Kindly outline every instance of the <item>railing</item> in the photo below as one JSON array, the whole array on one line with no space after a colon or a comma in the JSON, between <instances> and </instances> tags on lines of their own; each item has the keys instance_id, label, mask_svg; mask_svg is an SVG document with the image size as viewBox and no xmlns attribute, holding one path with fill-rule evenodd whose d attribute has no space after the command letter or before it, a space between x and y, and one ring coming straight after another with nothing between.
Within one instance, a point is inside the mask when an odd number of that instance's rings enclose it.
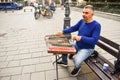
<instances>
[{"instance_id":1,"label":"railing","mask_svg":"<svg viewBox=\"0 0 120 80\"><path fill-rule=\"evenodd\" d=\"M116 5L120 5L120 2L88 2L88 4L103 4Z\"/></svg>"}]
</instances>

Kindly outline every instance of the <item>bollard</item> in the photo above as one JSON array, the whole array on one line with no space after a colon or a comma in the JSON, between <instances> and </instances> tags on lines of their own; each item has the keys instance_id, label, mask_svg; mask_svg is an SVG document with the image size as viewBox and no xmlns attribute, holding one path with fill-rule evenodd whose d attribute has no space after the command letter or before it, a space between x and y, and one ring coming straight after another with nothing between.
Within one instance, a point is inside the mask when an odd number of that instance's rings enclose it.
<instances>
[{"instance_id":1,"label":"bollard","mask_svg":"<svg viewBox=\"0 0 120 80\"><path fill-rule=\"evenodd\" d=\"M31 11L32 13L32 8Z\"/></svg>"},{"instance_id":2,"label":"bollard","mask_svg":"<svg viewBox=\"0 0 120 80\"><path fill-rule=\"evenodd\" d=\"M26 11L24 8L24 13Z\"/></svg>"},{"instance_id":3,"label":"bollard","mask_svg":"<svg viewBox=\"0 0 120 80\"><path fill-rule=\"evenodd\" d=\"M7 9L5 9L5 13L7 13Z\"/></svg>"},{"instance_id":4,"label":"bollard","mask_svg":"<svg viewBox=\"0 0 120 80\"><path fill-rule=\"evenodd\" d=\"M12 9L12 13L14 13L14 9Z\"/></svg>"}]
</instances>

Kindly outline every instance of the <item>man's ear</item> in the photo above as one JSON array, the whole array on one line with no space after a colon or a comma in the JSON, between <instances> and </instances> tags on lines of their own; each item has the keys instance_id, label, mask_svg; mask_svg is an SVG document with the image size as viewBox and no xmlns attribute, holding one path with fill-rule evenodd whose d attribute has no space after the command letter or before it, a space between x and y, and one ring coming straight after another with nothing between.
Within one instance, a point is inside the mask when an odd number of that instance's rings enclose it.
<instances>
[{"instance_id":1,"label":"man's ear","mask_svg":"<svg viewBox=\"0 0 120 80\"><path fill-rule=\"evenodd\" d=\"M92 15L94 15L94 11L92 11Z\"/></svg>"},{"instance_id":2,"label":"man's ear","mask_svg":"<svg viewBox=\"0 0 120 80\"><path fill-rule=\"evenodd\" d=\"M91 14L94 15L94 13Z\"/></svg>"}]
</instances>

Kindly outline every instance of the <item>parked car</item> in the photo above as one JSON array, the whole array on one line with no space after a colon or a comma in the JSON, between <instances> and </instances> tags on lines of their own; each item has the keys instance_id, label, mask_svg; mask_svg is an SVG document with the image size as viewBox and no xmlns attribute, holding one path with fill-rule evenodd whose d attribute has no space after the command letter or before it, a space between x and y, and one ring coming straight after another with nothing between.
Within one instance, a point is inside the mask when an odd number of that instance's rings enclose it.
<instances>
[{"instance_id":1,"label":"parked car","mask_svg":"<svg viewBox=\"0 0 120 80\"><path fill-rule=\"evenodd\" d=\"M0 3L0 9L5 9L3 10L10 9L19 9L19 10L23 8L23 5L19 4L15 2L2 2L4 3Z\"/></svg>"}]
</instances>

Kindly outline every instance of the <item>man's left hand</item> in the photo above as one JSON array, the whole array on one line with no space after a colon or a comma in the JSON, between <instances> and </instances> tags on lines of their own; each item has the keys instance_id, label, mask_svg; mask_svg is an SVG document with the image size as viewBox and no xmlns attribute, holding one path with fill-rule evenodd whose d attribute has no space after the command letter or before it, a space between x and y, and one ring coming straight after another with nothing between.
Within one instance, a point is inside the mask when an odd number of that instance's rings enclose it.
<instances>
[{"instance_id":1,"label":"man's left hand","mask_svg":"<svg viewBox=\"0 0 120 80\"><path fill-rule=\"evenodd\" d=\"M81 36L75 36L74 35L73 40L80 41L81 40Z\"/></svg>"}]
</instances>

